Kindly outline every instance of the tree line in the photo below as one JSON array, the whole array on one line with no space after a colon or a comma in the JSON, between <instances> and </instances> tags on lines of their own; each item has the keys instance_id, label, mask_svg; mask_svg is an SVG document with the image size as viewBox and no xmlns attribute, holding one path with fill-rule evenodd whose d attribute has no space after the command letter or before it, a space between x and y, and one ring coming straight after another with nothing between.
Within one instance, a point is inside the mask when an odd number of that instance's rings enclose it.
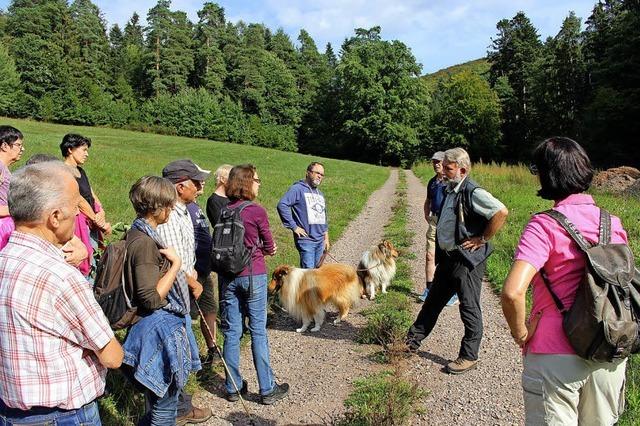
<instances>
[{"instance_id":1,"label":"tree line","mask_svg":"<svg viewBox=\"0 0 640 426\"><path fill-rule=\"evenodd\" d=\"M564 134L587 142L593 154L604 153L603 161L639 160L631 138L638 125L638 59L634 49L638 44L639 25L638 1L612 0L596 4L583 32L578 18L570 13L557 36L541 42L536 30L523 13L497 23L498 33L488 52L489 72L466 71L448 76L431 85L420 77L421 67L407 46L398 40L383 40L380 27L355 29L336 52L330 43L321 52L308 32L301 28L295 43L281 28L274 31L261 24L227 21L223 7L207 1L198 12L198 22L191 22L183 11L172 10L170 0L160 0L147 13L145 27L135 12L123 28L108 25L98 7L89 0L13 0L5 12L0 13L0 114L73 124L100 125L234 142L382 164L407 165L437 149L464 145L475 158L498 160L524 160L534 142L547 135Z\"/></svg>"}]
</instances>

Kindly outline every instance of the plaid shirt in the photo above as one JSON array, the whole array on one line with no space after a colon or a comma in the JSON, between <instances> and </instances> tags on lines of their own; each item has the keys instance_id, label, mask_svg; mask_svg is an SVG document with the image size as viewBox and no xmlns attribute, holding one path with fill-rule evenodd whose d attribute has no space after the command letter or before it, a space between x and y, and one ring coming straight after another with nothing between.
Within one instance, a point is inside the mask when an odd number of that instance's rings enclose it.
<instances>
[{"instance_id":1,"label":"plaid shirt","mask_svg":"<svg viewBox=\"0 0 640 426\"><path fill-rule=\"evenodd\" d=\"M194 271L196 258L195 255L195 242L194 229L192 221L185 204L177 202L171 212L167 222L157 227L157 232L160 236L167 247L173 247L176 252L182 261L181 269L186 273L190 274Z\"/></svg>"},{"instance_id":2,"label":"plaid shirt","mask_svg":"<svg viewBox=\"0 0 640 426\"><path fill-rule=\"evenodd\" d=\"M93 352L104 348L114 335L88 284L79 271L64 261L62 251L50 243L34 235L16 231L11 234L8 244L0 253L0 397L7 406L24 410L37 406L77 409L99 397L104 391L106 370L100 363Z\"/></svg>"}]
</instances>

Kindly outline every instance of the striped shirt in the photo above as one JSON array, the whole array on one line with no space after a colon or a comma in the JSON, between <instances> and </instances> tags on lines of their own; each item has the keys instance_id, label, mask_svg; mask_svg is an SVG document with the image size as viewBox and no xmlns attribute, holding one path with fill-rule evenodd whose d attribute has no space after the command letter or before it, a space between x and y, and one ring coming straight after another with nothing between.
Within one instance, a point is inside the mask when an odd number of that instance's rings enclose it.
<instances>
[{"instance_id":1,"label":"striped shirt","mask_svg":"<svg viewBox=\"0 0 640 426\"><path fill-rule=\"evenodd\" d=\"M0 354L0 398L9 407L27 410L35 406L68 409L77 409L99 397L104 392L106 369L99 362L94 352L104 348L113 337L113 333L87 282L78 270L65 262L62 251L49 242L34 235L16 231L11 234L8 245L0 253Z\"/></svg>"},{"instance_id":2,"label":"striped shirt","mask_svg":"<svg viewBox=\"0 0 640 426\"><path fill-rule=\"evenodd\" d=\"M195 240L193 223L185 204L177 202L170 214L168 221L164 224L158 225L157 232L166 246L174 248L182 262L181 269L186 273L190 274L194 271L196 259L195 254Z\"/></svg>"}]
</instances>

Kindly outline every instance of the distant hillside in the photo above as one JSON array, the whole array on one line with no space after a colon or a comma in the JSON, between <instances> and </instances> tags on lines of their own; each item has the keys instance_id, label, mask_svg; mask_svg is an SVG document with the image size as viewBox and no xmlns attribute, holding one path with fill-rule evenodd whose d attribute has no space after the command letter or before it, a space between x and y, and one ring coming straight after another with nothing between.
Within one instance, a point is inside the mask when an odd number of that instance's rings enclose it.
<instances>
[{"instance_id":1,"label":"distant hillside","mask_svg":"<svg viewBox=\"0 0 640 426\"><path fill-rule=\"evenodd\" d=\"M465 71L470 71L486 78L490 67L490 65L486 58L482 58L474 60L442 69L433 73L424 75L422 78L429 88L434 88L441 79L446 78L452 75Z\"/></svg>"}]
</instances>

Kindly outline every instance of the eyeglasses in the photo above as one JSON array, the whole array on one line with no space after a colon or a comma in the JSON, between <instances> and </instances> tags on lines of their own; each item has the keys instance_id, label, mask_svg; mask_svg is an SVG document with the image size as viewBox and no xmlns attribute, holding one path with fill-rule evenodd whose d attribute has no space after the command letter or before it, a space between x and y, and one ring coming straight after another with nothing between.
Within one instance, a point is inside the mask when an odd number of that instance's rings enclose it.
<instances>
[{"instance_id":1,"label":"eyeglasses","mask_svg":"<svg viewBox=\"0 0 640 426\"><path fill-rule=\"evenodd\" d=\"M21 150L25 149L24 144L25 143L20 142L16 142L14 143L13 143L12 147L17 147Z\"/></svg>"},{"instance_id":2,"label":"eyeglasses","mask_svg":"<svg viewBox=\"0 0 640 426\"><path fill-rule=\"evenodd\" d=\"M538 170L537 166L533 163L530 163L528 167L529 170L532 175L538 175Z\"/></svg>"},{"instance_id":3,"label":"eyeglasses","mask_svg":"<svg viewBox=\"0 0 640 426\"><path fill-rule=\"evenodd\" d=\"M324 173L323 173L316 171L311 170L310 172L315 174L321 177L324 177L325 176Z\"/></svg>"},{"instance_id":4,"label":"eyeglasses","mask_svg":"<svg viewBox=\"0 0 640 426\"><path fill-rule=\"evenodd\" d=\"M253 178L253 181L258 184L261 184L261 179L259 178Z\"/></svg>"}]
</instances>

